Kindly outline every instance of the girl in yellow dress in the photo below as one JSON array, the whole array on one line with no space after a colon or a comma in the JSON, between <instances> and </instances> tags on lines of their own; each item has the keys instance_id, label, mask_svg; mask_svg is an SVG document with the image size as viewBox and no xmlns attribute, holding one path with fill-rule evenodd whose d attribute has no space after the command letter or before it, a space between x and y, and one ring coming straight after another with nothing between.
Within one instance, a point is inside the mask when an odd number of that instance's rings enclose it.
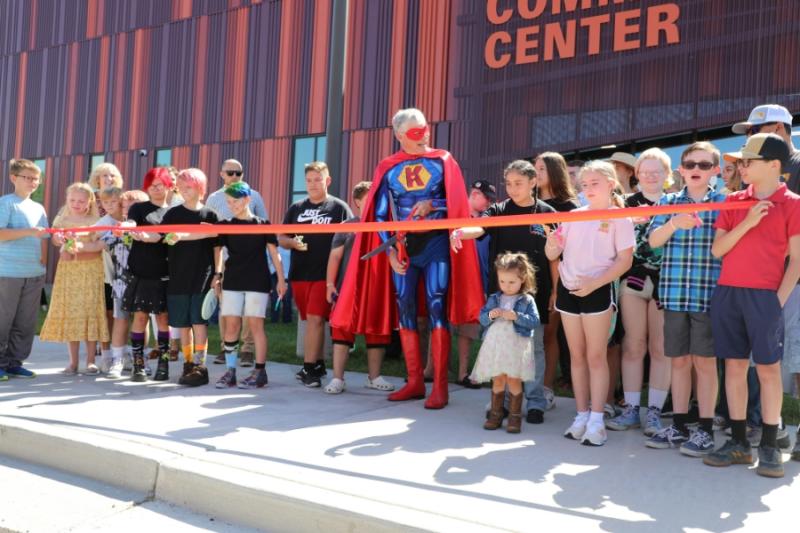
<instances>
[{"instance_id":1,"label":"girl in yellow dress","mask_svg":"<svg viewBox=\"0 0 800 533\"><path fill-rule=\"evenodd\" d=\"M97 375L99 370L95 363L96 342L106 342L110 340L105 314L104 295L104 275L102 255L103 244L93 233L67 234L54 233L52 240L54 246L58 247L60 252L50 305L40 336L41 341L68 342L70 361L63 373L74 375L78 372L80 341L85 341L87 350L86 375ZM54 221L51 227L65 229L92 226L98 219L98 212L94 193L88 185L83 183L74 183L66 189L66 203Z\"/></svg>"}]
</instances>

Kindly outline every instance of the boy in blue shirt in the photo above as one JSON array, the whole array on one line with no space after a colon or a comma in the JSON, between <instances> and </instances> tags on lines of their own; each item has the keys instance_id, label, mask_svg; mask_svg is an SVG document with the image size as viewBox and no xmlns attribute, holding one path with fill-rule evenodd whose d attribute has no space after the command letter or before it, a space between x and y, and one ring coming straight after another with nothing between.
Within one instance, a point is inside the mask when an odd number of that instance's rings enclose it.
<instances>
[{"instance_id":1,"label":"boy in blue shirt","mask_svg":"<svg viewBox=\"0 0 800 533\"><path fill-rule=\"evenodd\" d=\"M41 293L44 286L46 267L46 236L47 218L43 206L29 198L40 184L41 170L30 160L19 159L10 161L10 179L14 186L14 193L0 197L0 295L0 381L6 381L10 377L34 378L36 374L21 366L29 356L34 338Z\"/></svg>"}]
</instances>

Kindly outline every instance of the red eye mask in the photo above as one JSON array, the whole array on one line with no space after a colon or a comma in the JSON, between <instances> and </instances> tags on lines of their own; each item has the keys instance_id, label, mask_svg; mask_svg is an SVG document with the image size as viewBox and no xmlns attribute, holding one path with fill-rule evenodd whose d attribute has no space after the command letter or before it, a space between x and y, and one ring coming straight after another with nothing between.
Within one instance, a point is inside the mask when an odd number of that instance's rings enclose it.
<instances>
[{"instance_id":1,"label":"red eye mask","mask_svg":"<svg viewBox=\"0 0 800 533\"><path fill-rule=\"evenodd\" d=\"M429 134L429 127L427 126L415 128L411 128L406 131L407 138L413 141L421 141L428 132Z\"/></svg>"}]
</instances>

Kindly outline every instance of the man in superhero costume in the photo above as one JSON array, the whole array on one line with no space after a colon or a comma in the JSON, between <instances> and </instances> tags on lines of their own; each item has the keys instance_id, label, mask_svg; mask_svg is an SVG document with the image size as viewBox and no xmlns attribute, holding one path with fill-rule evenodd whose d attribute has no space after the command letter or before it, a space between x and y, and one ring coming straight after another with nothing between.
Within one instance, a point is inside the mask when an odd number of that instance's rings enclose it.
<instances>
[{"instance_id":1,"label":"man in superhero costume","mask_svg":"<svg viewBox=\"0 0 800 533\"><path fill-rule=\"evenodd\" d=\"M331 319L331 325L358 334L389 335L399 320L400 336L408 373L408 382L403 388L389 395L391 402L425 398L426 393L416 315L418 284L423 284L431 331L431 354L434 364L434 378L432 391L424 406L429 409L442 409L448 402L448 367L451 344L448 323L458 324L476 321L484 299L476 250L472 241L465 241L466 253L453 254L450 249L447 229L393 235L398 241L385 251L364 260L359 259L392 238L388 232L359 233L356 238L343 286ZM372 187L365 203L362 220L366 222L411 219L465 218L471 215L465 185L458 165L449 152L429 148L430 132L425 116L417 109L399 110L392 120L394 134L402 149L380 162L373 177ZM396 299L397 306L387 304Z\"/></svg>"}]
</instances>

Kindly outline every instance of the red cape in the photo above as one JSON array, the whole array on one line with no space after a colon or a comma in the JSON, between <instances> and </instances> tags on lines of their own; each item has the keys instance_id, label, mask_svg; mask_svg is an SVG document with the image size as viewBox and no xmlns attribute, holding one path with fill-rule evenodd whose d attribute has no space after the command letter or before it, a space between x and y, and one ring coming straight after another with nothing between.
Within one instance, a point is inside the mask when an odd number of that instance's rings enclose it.
<instances>
[{"instance_id":1,"label":"red cape","mask_svg":"<svg viewBox=\"0 0 800 533\"><path fill-rule=\"evenodd\" d=\"M332 326L357 334L389 335L397 327L398 313L388 257L384 252L364 261L360 257L380 245L381 241L377 232L356 234L342 287L330 320ZM484 300L478 257L474 241L463 241L463 247L458 254L450 253L451 265L447 301L448 320L452 324L476 322ZM441 159L443 168L448 218L467 218L471 215L461 169L450 153L443 150L433 150L424 154L410 154L398 152L380 162L373 176L372 185L363 208L361 220L367 222L375 222L374 200L387 171L405 161L422 158Z\"/></svg>"}]
</instances>

